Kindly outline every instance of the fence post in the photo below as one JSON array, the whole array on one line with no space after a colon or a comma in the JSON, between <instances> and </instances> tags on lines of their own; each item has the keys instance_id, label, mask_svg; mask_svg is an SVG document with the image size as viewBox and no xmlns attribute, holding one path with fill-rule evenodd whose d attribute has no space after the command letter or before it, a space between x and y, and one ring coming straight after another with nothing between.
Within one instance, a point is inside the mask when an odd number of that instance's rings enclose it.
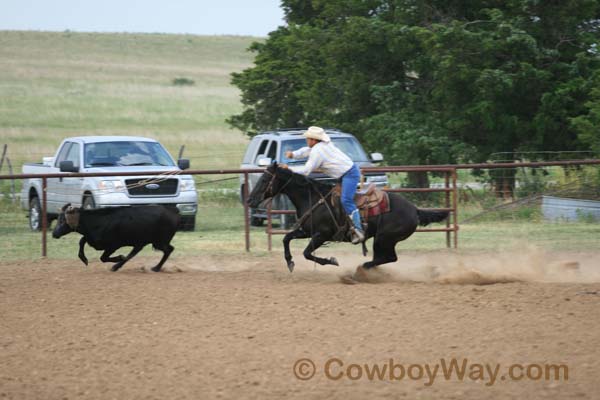
<instances>
[{"instance_id":1,"label":"fence post","mask_svg":"<svg viewBox=\"0 0 600 400\"><path fill-rule=\"evenodd\" d=\"M7 150L7 144L4 144L3 149L2 156L0 158L0 170L1 172L2 168L5 157Z\"/></svg>"},{"instance_id":2,"label":"fence post","mask_svg":"<svg viewBox=\"0 0 600 400\"><path fill-rule=\"evenodd\" d=\"M42 257L47 257L47 178L43 176L42 181Z\"/></svg>"},{"instance_id":3,"label":"fence post","mask_svg":"<svg viewBox=\"0 0 600 400\"><path fill-rule=\"evenodd\" d=\"M14 204L16 200L15 185L15 179L13 178L11 178L11 200L12 204ZM12 165L10 161L10 158L6 157L9 173L9 175L11 176L15 175L13 173Z\"/></svg>"},{"instance_id":4,"label":"fence post","mask_svg":"<svg viewBox=\"0 0 600 400\"><path fill-rule=\"evenodd\" d=\"M457 177L457 171L454 167L452 171L453 195L453 204L452 204L454 211L454 248L457 248L458 244L458 206L458 200Z\"/></svg>"},{"instance_id":5,"label":"fence post","mask_svg":"<svg viewBox=\"0 0 600 400\"><path fill-rule=\"evenodd\" d=\"M449 189L450 187L450 171L446 171L444 175L445 177L445 189ZM450 193L449 191L445 191L445 208L450 208ZM447 248L451 248L451 233L449 230L446 232L446 236ZM450 220L449 216L446 220L446 228L449 229L450 227Z\"/></svg>"},{"instance_id":6,"label":"fence post","mask_svg":"<svg viewBox=\"0 0 600 400\"><path fill-rule=\"evenodd\" d=\"M250 238L249 215L249 208L247 203L248 197L248 173L244 171L244 178L243 193L242 193L244 213L245 233L245 248L248 253L250 250Z\"/></svg>"},{"instance_id":7,"label":"fence post","mask_svg":"<svg viewBox=\"0 0 600 400\"><path fill-rule=\"evenodd\" d=\"M272 200L271 198L268 202L267 211L267 228L268 236L267 234L268 242L268 251L272 251L272 228L273 230L272 223Z\"/></svg>"}]
</instances>

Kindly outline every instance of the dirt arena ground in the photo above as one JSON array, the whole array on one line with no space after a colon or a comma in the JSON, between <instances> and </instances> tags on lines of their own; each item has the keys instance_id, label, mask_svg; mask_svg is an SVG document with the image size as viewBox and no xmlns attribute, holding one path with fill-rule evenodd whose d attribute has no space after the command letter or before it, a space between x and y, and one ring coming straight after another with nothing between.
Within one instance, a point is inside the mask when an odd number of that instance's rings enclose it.
<instances>
[{"instance_id":1,"label":"dirt arena ground","mask_svg":"<svg viewBox=\"0 0 600 400\"><path fill-rule=\"evenodd\" d=\"M530 248L506 254L447 253L403 254L398 262L369 277L374 283L344 285L339 276L351 271L363 259L352 252L334 252L344 267L320 267L296 257L297 270L290 275L278 251L268 256L226 257L208 256L172 258L161 273L144 272L140 267L153 265L160 256L135 259L116 274L94 261L86 268L77 260L0 263L0 399L174 399L225 398L462 399L503 398L552 399L596 399L600 397L600 252L578 253L544 253ZM444 375L453 365L465 369L465 375ZM319 256L333 255L331 249L324 249ZM546 365L552 366L546 380ZM91 250L87 257L98 258Z\"/></svg>"}]
</instances>

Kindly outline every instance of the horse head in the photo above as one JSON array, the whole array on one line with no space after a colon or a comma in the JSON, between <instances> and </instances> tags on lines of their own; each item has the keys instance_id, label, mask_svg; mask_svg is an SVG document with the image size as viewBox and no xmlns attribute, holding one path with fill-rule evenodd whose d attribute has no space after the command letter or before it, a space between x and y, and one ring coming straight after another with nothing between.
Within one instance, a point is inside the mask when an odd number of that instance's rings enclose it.
<instances>
[{"instance_id":1,"label":"horse head","mask_svg":"<svg viewBox=\"0 0 600 400\"><path fill-rule=\"evenodd\" d=\"M275 162L267 168L254 187L248 198L248 205L253 208L257 207L264 201L271 198L280 193L283 188L292 177L293 173L288 169L279 167L277 163Z\"/></svg>"}]
</instances>

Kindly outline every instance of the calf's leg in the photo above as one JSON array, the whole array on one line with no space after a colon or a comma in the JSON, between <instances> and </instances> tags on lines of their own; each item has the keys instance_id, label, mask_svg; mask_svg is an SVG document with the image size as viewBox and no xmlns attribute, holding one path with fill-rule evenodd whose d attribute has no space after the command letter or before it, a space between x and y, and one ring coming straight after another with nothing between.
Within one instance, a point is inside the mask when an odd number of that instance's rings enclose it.
<instances>
[{"instance_id":1,"label":"calf's leg","mask_svg":"<svg viewBox=\"0 0 600 400\"><path fill-rule=\"evenodd\" d=\"M114 272L121 268L124 264L132 258L140 251L143 249L144 245L136 245L138 246L134 246L130 253L123 259L112 266L111 270Z\"/></svg>"},{"instance_id":2,"label":"calf's leg","mask_svg":"<svg viewBox=\"0 0 600 400\"><path fill-rule=\"evenodd\" d=\"M174 247L169 244L165 244L167 245L154 245L155 248L163 251L163 256L159 262L155 267L151 268L153 272L160 272L161 269L163 265L167 259L174 249Z\"/></svg>"},{"instance_id":3,"label":"calf's leg","mask_svg":"<svg viewBox=\"0 0 600 400\"><path fill-rule=\"evenodd\" d=\"M84 247L87 242L85 236L82 236L79 243L79 249L78 256L83 263L87 266L88 264L88 260L84 252Z\"/></svg>"},{"instance_id":4,"label":"calf's leg","mask_svg":"<svg viewBox=\"0 0 600 400\"><path fill-rule=\"evenodd\" d=\"M103 252L103 253L100 258L102 262L119 262L124 260L126 258L122 255L111 257L111 254L115 252L117 250L115 249L108 249Z\"/></svg>"}]
</instances>

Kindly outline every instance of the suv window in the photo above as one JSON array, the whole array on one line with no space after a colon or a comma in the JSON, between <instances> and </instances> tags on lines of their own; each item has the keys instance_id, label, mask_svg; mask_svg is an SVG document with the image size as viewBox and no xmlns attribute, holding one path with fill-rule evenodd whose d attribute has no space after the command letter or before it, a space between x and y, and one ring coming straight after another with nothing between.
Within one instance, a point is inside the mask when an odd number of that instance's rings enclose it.
<instances>
[{"instance_id":1,"label":"suv window","mask_svg":"<svg viewBox=\"0 0 600 400\"><path fill-rule=\"evenodd\" d=\"M265 151L270 140L266 139L262 141L256 154L254 161L255 164L258 163L258 159L265 156L266 152Z\"/></svg>"},{"instance_id":2,"label":"suv window","mask_svg":"<svg viewBox=\"0 0 600 400\"><path fill-rule=\"evenodd\" d=\"M276 160L277 154L277 142L273 140L272 142L271 140L271 144L267 153L266 156L272 159L272 160Z\"/></svg>"},{"instance_id":3,"label":"suv window","mask_svg":"<svg viewBox=\"0 0 600 400\"><path fill-rule=\"evenodd\" d=\"M332 140L336 147L346 154L355 162L365 162L369 161L364 151L356 139L352 137L334 137ZM307 146L305 139L290 139L283 142L281 147L280 158L283 163L298 161L286 158L284 153L287 151L294 151Z\"/></svg>"}]
</instances>

